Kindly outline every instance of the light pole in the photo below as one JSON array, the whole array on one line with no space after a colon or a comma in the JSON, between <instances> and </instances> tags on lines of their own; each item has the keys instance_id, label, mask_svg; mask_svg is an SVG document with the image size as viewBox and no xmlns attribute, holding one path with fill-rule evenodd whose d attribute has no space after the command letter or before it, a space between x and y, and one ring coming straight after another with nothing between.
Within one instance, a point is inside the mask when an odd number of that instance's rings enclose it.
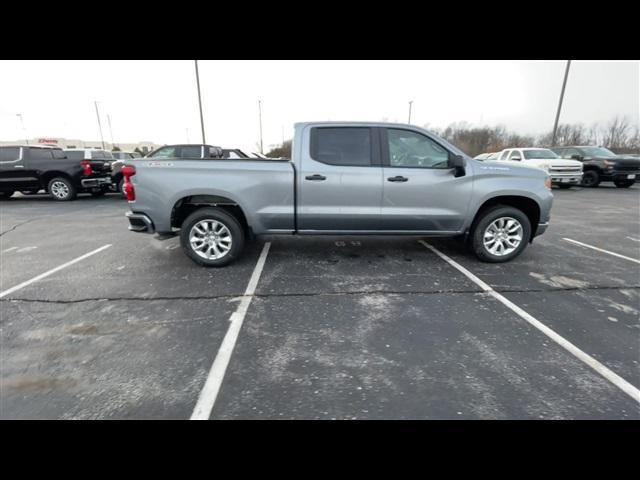
<instances>
[{"instance_id":1,"label":"light pole","mask_svg":"<svg viewBox=\"0 0 640 480\"><path fill-rule=\"evenodd\" d=\"M25 136L25 141L28 146L29 144L26 131L24 124L23 118L22 114L19 113L15 115L20 118L21 123L23 132Z\"/></svg>"},{"instance_id":2,"label":"light pole","mask_svg":"<svg viewBox=\"0 0 640 480\"><path fill-rule=\"evenodd\" d=\"M412 123L411 122L411 117L412 105L413 101L409 101L409 109L408 120L408 124Z\"/></svg>"},{"instance_id":3,"label":"light pole","mask_svg":"<svg viewBox=\"0 0 640 480\"><path fill-rule=\"evenodd\" d=\"M206 144L205 136L205 132L202 107L201 98L200 84L199 79L198 62L199 61L195 60L195 67L197 86L199 106L202 134L202 144Z\"/></svg>"},{"instance_id":4,"label":"light pole","mask_svg":"<svg viewBox=\"0 0 640 480\"><path fill-rule=\"evenodd\" d=\"M110 115L107 115L109 129L110 131L110 135L112 146L112 150L115 146L112 131L111 123L110 119Z\"/></svg>"},{"instance_id":5,"label":"light pole","mask_svg":"<svg viewBox=\"0 0 640 480\"><path fill-rule=\"evenodd\" d=\"M96 101L94 101L97 117L101 139L102 149L104 150L105 148L102 131L100 118L98 108L98 102Z\"/></svg>"},{"instance_id":6,"label":"light pole","mask_svg":"<svg viewBox=\"0 0 640 480\"><path fill-rule=\"evenodd\" d=\"M259 118L260 138L260 153L263 154L263 138L262 129L261 110L261 100L258 100L259 112Z\"/></svg>"},{"instance_id":7,"label":"light pole","mask_svg":"<svg viewBox=\"0 0 640 480\"><path fill-rule=\"evenodd\" d=\"M551 145L552 147L555 146L556 134L559 118L563 101L564 94L567 80L570 66L572 60L568 60L567 63L562 87L557 111L554 124Z\"/></svg>"}]
</instances>

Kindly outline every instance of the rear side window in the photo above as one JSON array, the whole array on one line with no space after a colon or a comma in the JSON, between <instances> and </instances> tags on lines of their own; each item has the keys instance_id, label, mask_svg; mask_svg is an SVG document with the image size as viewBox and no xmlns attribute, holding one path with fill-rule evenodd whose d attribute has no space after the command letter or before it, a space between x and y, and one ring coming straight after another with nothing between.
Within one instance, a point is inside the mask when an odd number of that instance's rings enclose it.
<instances>
[{"instance_id":1,"label":"rear side window","mask_svg":"<svg viewBox=\"0 0 640 480\"><path fill-rule=\"evenodd\" d=\"M371 132L370 128L349 127L316 127L311 130L311 156L314 160L331 165L360 166L371 166Z\"/></svg>"},{"instance_id":2,"label":"rear side window","mask_svg":"<svg viewBox=\"0 0 640 480\"><path fill-rule=\"evenodd\" d=\"M182 146L180 154L181 158L194 158L198 159L201 158L202 149L200 145L196 146Z\"/></svg>"},{"instance_id":3,"label":"rear side window","mask_svg":"<svg viewBox=\"0 0 640 480\"><path fill-rule=\"evenodd\" d=\"M84 152L80 151L67 151L66 154L68 159L77 160L83 160L84 158Z\"/></svg>"},{"instance_id":4,"label":"rear side window","mask_svg":"<svg viewBox=\"0 0 640 480\"><path fill-rule=\"evenodd\" d=\"M10 161L14 161L18 159L20 155L20 151L19 147L5 147L0 149L0 162Z\"/></svg>"},{"instance_id":5,"label":"rear side window","mask_svg":"<svg viewBox=\"0 0 640 480\"><path fill-rule=\"evenodd\" d=\"M53 158L51 150L42 148L31 148L29 153L30 157L28 157L32 160L49 160Z\"/></svg>"}]
</instances>

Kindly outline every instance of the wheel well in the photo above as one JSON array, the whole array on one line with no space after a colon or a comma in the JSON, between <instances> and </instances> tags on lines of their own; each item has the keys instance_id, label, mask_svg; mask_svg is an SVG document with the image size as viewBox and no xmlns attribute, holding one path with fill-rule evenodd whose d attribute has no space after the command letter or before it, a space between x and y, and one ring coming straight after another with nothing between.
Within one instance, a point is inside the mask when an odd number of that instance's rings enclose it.
<instances>
[{"instance_id":1,"label":"wheel well","mask_svg":"<svg viewBox=\"0 0 640 480\"><path fill-rule=\"evenodd\" d=\"M48 188L48 185L51 180L57 177L62 177L70 181L75 187L72 177L68 174L64 172L58 171L48 171L41 176L41 186L46 189Z\"/></svg>"},{"instance_id":2,"label":"wheel well","mask_svg":"<svg viewBox=\"0 0 640 480\"><path fill-rule=\"evenodd\" d=\"M540 218L540 208L536 201L527 197L517 196L498 196L485 201L478 210L474 218L474 220L470 228L470 232L472 232L478 220L485 211L496 206L501 205L511 206L520 210L528 217L531 225L531 234L530 241L532 240L536 232Z\"/></svg>"},{"instance_id":3,"label":"wheel well","mask_svg":"<svg viewBox=\"0 0 640 480\"><path fill-rule=\"evenodd\" d=\"M245 215L240 206L234 201L226 197L210 195L195 195L182 198L176 202L171 213L171 227L180 228L184 220L193 212L201 208L209 206L213 206L221 209L232 215L238 221L245 231L248 236L252 234Z\"/></svg>"}]
</instances>

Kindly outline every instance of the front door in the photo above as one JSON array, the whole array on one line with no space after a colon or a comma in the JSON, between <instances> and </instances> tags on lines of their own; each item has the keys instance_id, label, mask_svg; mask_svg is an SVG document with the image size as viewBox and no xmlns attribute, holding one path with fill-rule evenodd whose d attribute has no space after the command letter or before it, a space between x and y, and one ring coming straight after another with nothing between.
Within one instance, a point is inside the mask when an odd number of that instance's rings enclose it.
<instances>
[{"instance_id":1,"label":"front door","mask_svg":"<svg viewBox=\"0 0 640 480\"><path fill-rule=\"evenodd\" d=\"M412 130L390 128L382 130L383 190L381 216L384 229L390 231L443 232L459 232L462 228L466 217L472 190L471 175L455 176L455 170L449 167L449 156L453 154L434 140L421 133Z\"/></svg>"},{"instance_id":2,"label":"front door","mask_svg":"<svg viewBox=\"0 0 640 480\"><path fill-rule=\"evenodd\" d=\"M310 127L303 135L304 140L302 145L300 171L297 172L298 200L297 218L299 231L352 232L379 230L380 212L382 189L382 169L380 165L378 129L358 126L324 127Z\"/></svg>"}]
</instances>

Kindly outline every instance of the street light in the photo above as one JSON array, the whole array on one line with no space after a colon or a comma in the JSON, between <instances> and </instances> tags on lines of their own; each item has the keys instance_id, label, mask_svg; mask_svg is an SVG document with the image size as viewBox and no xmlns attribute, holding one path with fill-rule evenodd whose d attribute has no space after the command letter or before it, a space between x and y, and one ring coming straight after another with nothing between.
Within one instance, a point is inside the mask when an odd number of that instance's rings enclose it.
<instances>
[{"instance_id":1,"label":"street light","mask_svg":"<svg viewBox=\"0 0 640 480\"><path fill-rule=\"evenodd\" d=\"M20 118L21 123L23 132L25 136L25 141L28 146L29 144L26 131L24 124L23 118L22 114L19 113L15 115Z\"/></svg>"},{"instance_id":2,"label":"street light","mask_svg":"<svg viewBox=\"0 0 640 480\"><path fill-rule=\"evenodd\" d=\"M409 101L409 109L408 120L408 124L412 123L411 122L411 117L412 105L413 101Z\"/></svg>"},{"instance_id":3,"label":"street light","mask_svg":"<svg viewBox=\"0 0 640 480\"><path fill-rule=\"evenodd\" d=\"M199 106L202 134L202 143L206 145L205 136L205 131L203 119L203 115L201 99L200 84L199 79L198 62L199 61L195 60L195 67L197 86Z\"/></svg>"},{"instance_id":4,"label":"street light","mask_svg":"<svg viewBox=\"0 0 640 480\"><path fill-rule=\"evenodd\" d=\"M258 100L259 112L259 117L260 137L260 153L263 154L263 138L262 129L261 110L261 100Z\"/></svg>"},{"instance_id":5,"label":"street light","mask_svg":"<svg viewBox=\"0 0 640 480\"><path fill-rule=\"evenodd\" d=\"M568 75L571 62L571 60L567 61L563 83L559 100L559 103L555 120L554 125L551 144L552 147L555 146L556 134L559 118L563 101L564 94Z\"/></svg>"},{"instance_id":6,"label":"street light","mask_svg":"<svg viewBox=\"0 0 640 480\"><path fill-rule=\"evenodd\" d=\"M105 148L102 131L100 118L98 108L98 102L96 101L94 101L97 117L101 139L102 149L104 150Z\"/></svg>"}]
</instances>

